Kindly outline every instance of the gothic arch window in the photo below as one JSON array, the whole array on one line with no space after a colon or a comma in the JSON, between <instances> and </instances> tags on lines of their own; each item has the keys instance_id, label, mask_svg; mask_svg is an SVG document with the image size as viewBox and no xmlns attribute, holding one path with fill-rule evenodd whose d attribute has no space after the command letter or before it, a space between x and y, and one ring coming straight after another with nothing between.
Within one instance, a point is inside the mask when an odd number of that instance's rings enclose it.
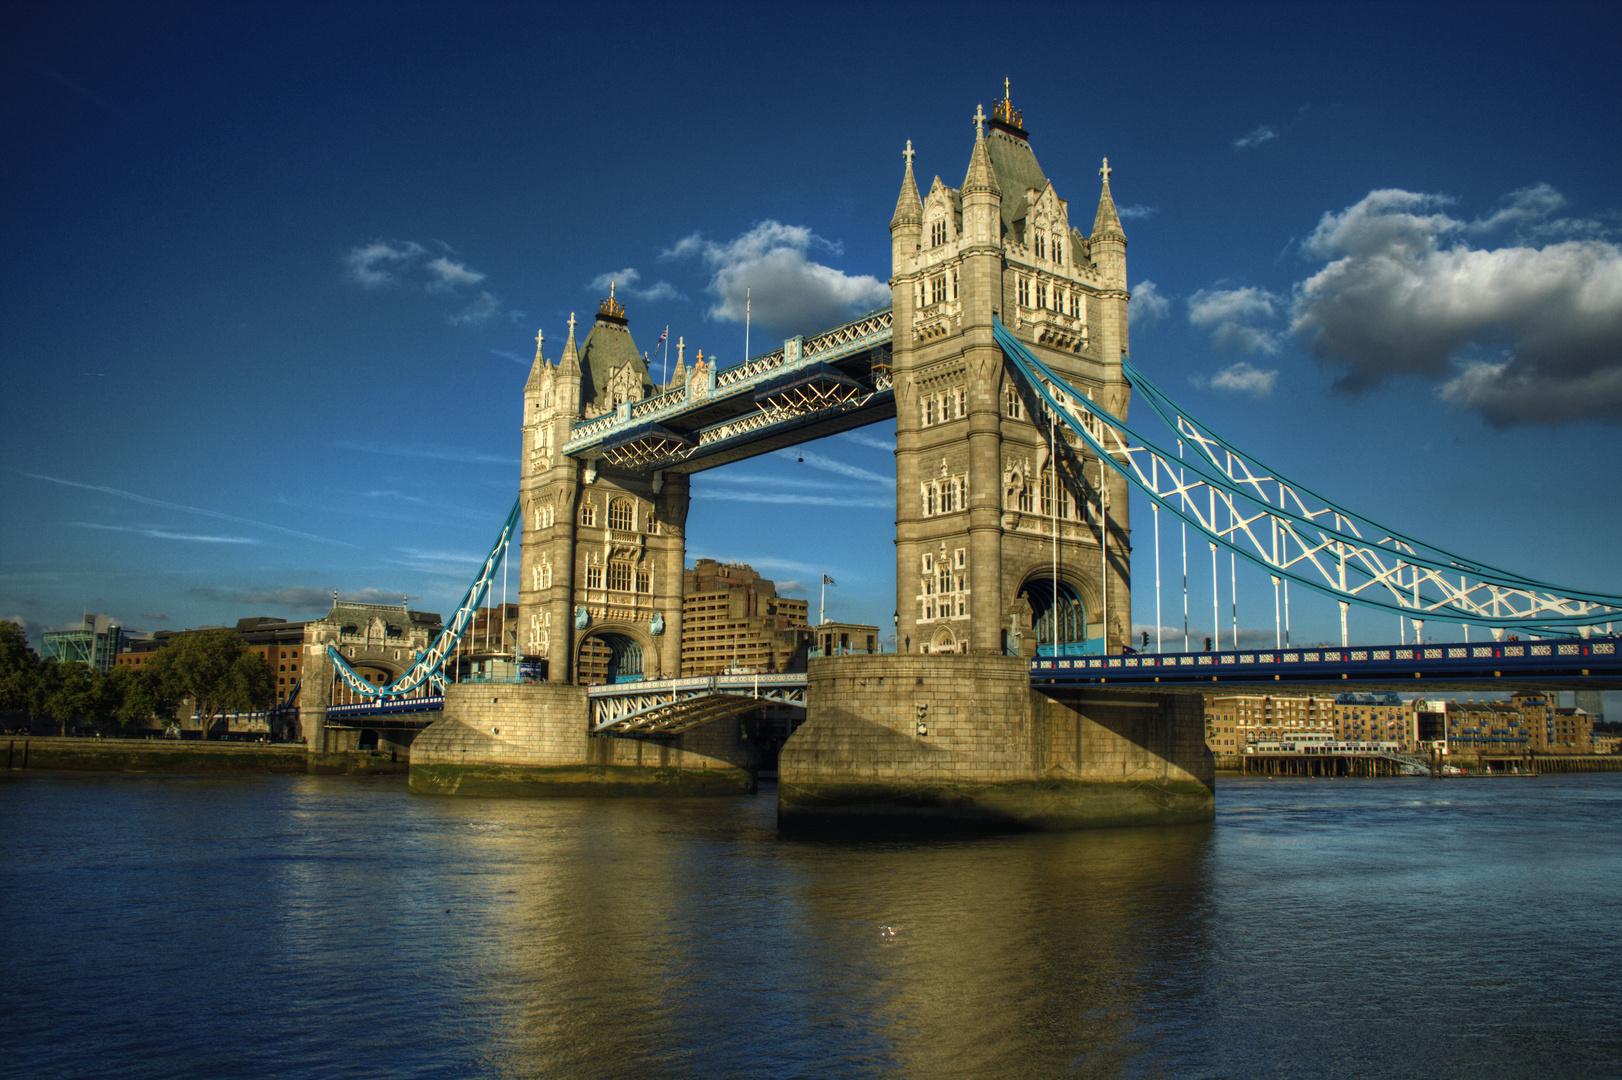
<instances>
[{"instance_id":1,"label":"gothic arch window","mask_svg":"<svg viewBox=\"0 0 1622 1080\"><path fill-rule=\"evenodd\" d=\"M589 501L582 503L580 514L580 525L586 527L595 527L596 521L595 504Z\"/></svg>"},{"instance_id":2,"label":"gothic arch window","mask_svg":"<svg viewBox=\"0 0 1622 1080\"><path fill-rule=\"evenodd\" d=\"M632 592L633 568L630 562L623 560L611 560L608 565L608 579L607 588L611 591Z\"/></svg>"},{"instance_id":3,"label":"gothic arch window","mask_svg":"<svg viewBox=\"0 0 1622 1080\"><path fill-rule=\"evenodd\" d=\"M629 499L618 497L610 501L608 513L608 524L611 529L626 531L633 531L635 527L635 517L634 506Z\"/></svg>"}]
</instances>

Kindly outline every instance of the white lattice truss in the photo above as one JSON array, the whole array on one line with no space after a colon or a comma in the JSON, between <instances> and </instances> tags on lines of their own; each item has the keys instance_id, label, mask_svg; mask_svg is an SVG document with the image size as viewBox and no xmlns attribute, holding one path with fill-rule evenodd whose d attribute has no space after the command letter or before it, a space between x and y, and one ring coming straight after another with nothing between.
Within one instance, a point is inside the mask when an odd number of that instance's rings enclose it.
<instances>
[{"instance_id":1,"label":"white lattice truss","mask_svg":"<svg viewBox=\"0 0 1622 1080\"><path fill-rule=\"evenodd\" d=\"M741 715L766 704L805 707L805 674L711 675L707 676L596 686L588 690L593 732L629 736L678 733L714 721Z\"/></svg>"},{"instance_id":2,"label":"white lattice truss","mask_svg":"<svg viewBox=\"0 0 1622 1080\"><path fill-rule=\"evenodd\" d=\"M1341 600L1397 613L1420 623L1428 619L1484 625L1499 635L1506 630L1568 634L1574 626L1585 638L1592 627L1622 618L1622 597L1562 588L1470 560L1380 526L1275 473L1186 415L1125 360L1122 367L1131 386L1177 434L1177 454L1159 447L1064 381L997 321L994 334L1013 367L1048 412L1156 503L1204 534L1207 539L1266 569L1276 580L1286 578Z\"/></svg>"}]
</instances>

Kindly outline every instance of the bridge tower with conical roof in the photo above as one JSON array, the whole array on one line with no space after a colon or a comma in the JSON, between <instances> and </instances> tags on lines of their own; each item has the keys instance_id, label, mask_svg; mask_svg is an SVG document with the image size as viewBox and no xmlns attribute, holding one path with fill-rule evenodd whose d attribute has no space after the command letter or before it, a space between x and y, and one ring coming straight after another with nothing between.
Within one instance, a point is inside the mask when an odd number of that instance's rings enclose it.
<instances>
[{"instance_id":1,"label":"bridge tower with conical roof","mask_svg":"<svg viewBox=\"0 0 1622 1080\"><path fill-rule=\"evenodd\" d=\"M1000 321L1066 380L1119 416L1127 414L1128 390L1120 368L1128 347L1125 236L1110 192L1108 159L1101 168L1102 190L1090 234L1071 223L1068 205L1043 172L1006 89L989 118L977 107L975 139L962 187L953 190L937 178L920 198L909 140L904 178L892 223L893 358L897 415L897 616L900 652L1002 653L1119 651L1131 632L1127 490L1124 480L1092 455L1061 425L1051 425L1039 401L1023 386L993 339L993 319Z\"/></svg>"}]
</instances>

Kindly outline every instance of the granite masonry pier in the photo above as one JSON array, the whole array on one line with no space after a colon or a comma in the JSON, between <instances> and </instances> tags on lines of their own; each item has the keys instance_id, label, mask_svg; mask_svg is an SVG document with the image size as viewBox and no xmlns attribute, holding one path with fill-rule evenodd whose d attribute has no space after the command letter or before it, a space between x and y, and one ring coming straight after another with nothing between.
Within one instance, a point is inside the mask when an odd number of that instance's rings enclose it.
<instances>
[{"instance_id":1,"label":"granite masonry pier","mask_svg":"<svg viewBox=\"0 0 1622 1080\"><path fill-rule=\"evenodd\" d=\"M447 687L443 718L424 729L411 746L409 786L416 793L491 796L681 796L750 794L756 789L748 749L740 740L737 721L716 722L661 742L591 735L587 729L588 707L586 687L566 684L460 683Z\"/></svg>"},{"instance_id":2,"label":"granite masonry pier","mask_svg":"<svg viewBox=\"0 0 1622 1080\"><path fill-rule=\"evenodd\" d=\"M1200 696L1096 689L1047 693L1032 688L1026 659L997 655L892 655L821 658L810 661L806 722L785 744L779 756L778 821L784 831L949 828L1053 830L1213 821L1215 762L1205 742Z\"/></svg>"}]
</instances>

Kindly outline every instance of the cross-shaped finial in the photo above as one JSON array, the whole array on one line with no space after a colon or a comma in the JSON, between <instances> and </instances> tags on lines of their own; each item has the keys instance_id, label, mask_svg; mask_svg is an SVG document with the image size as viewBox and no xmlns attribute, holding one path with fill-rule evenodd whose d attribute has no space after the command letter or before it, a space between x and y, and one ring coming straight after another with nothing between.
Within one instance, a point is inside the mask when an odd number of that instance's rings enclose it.
<instances>
[{"instance_id":1,"label":"cross-shaped finial","mask_svg":"<svg viewBox=\"0 0 1622 1080\"><path fill-rule=\"evenodd\" d=\"M544 330L538 330L536 339L539 352L544 344Z\"/></svg>"},{"instance_id":2,"label":"cross-shaped finial","mask_svg":"<svg viewBox=\"0 0 1622 1080\"><path fill-rule=\"evenodd\" d=\"M615 289L616 283L611 280L610 297L611 302L615 296Z\"/></svg>"},{"instance_id":3,"label":"cross-shaped finial","mask_svg":"<svg viewBox=\"0 0 1622 1080\"><path fill-rule=\"evenodd\" d=\"M985 119L982 106L977 104L976 113L973 118L975 120L977 128L977 137L983 137L983 127Z\"/></svg>"},{"instance_id":4,"label":"cross-shaped finial","mask_svg":"<svg viewBox=\"0 0 1622 1080\"><path fill-rule=\"evenodd\" d=\"M570 337L572 338L575 332L576 320L575 315L572 311L568 321L570 332Z\"/></svg>"},{"instance_id":5,"label":"cross-shaped finial","mask_svg":"<svg viewBox=\"0 0 1622 1080\"><path fill-rule=\"evenodd\" d=\"M1005 94L1004 101L1011 104L1010 81L1006 76L1005 78Z\"/></svg>"},{"instance_id":6,"label":"cross-shaped finial","mask_svg":"<svg viewBox=\"0 0 1622 1080\"><path fill-rule=\"evenodd\" d=\"M906 148L903 155L906 161L907 166L910 170L912 166L914 154L910 138L906 144Z\"/></svg>"},{"instance_id":7,"label":"cross-shaped finial","mask_svg":"<svg viewBox=\"0 0 1622 1080\"><path fill-rule=\"evenodd\" d=\"M1107 157L1103 159L1102 168L1098 171L1103 178L1105 184L1108 185L1109 174L1113 171L1109 165Z\"/></svg>"}]
</instances>

